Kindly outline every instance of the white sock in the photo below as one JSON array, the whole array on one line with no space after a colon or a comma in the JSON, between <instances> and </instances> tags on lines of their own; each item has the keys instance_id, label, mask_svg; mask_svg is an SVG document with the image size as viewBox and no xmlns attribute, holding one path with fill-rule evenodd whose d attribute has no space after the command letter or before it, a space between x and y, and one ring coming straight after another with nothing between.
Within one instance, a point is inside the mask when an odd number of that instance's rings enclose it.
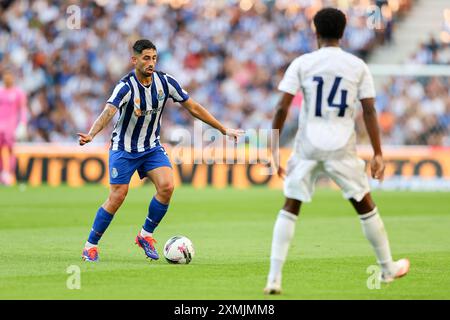
<instances>
[{"instance_id":1,"label":"white sock","mask_svg":"<svg viewBox=\"0 0 450 320\"><path fill-rule=\"evenodd\" d=\"M85 244L85 248L89 248L96 247L98 246L87 241Z\"/></svg>"},{"instance_id":2,"label":"white sock","mask_svg":"<svg viewBox=\"0 0 450 320\"><path fill-rule=\"evenodd\" d=\"M275 282L281 284L281 274L283 266L287 256L290 243L294 235L297 216L289 212L284 210L280 210L276 221L274 226L272 243L271 254L271 261L270 270L268 278L268 282Z\"/></svg>"},{"instance_id":3,"label":"white sock","mask_svg":"<svg viewBox=\"0 0 450 320\"><path fill-rule=\"evenodd\" d=\"M142 228L140 232L140 235L145 238L146 237L152 237L153 233L148 232Z\"/></svg>"},{"instance_id":4,"label":"white sock","mask_svg":"<svg viewBox=\"0 0 450 320\"><path fill-rule=\"evenodd\" d=\"M378 209L376 207L370 212L359 216L364 234L368 240L371 244L374 250L379 264L382 268L384 272L394 272L394 264L392 258L388 239L386 231L384 227L383 221L378 213Z\"/></svg>"}]
</instances>

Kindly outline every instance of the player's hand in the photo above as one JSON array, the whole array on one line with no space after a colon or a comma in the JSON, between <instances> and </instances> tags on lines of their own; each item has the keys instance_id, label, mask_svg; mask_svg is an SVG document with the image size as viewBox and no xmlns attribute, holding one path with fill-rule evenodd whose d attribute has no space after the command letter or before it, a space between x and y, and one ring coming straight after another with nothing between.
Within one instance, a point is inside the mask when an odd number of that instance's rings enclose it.
<instances>
[{"instance_id":1,"label":"player's hand","mask_svg":"<svg viewBox=\"0 0 450 320\"><path fill-rule=\"evenodd\" d=\"M278 176L282 179L284 180L286 176L286 172L284 168L280 166L279 168L278 166L277 172Z\"/></svg>"},{"instance_id":2,"label":"player's hand","mask_svg":"<svg viewBox=\"0 0 450 320\"><path fill-rule=\"evenodd\" d=\"M237 143L238 137L243 136L245 133L245 131L241 129L226 129L225 134L226 135L233 138L235 142L236 143Z\"/></svg>"},{"instance_id":3,"label":"player's hand","mask_svg":"<svg viewBox=\"0 0 450 320\"><path fill-rule=\"evenodd\" d=\"M81 146L90 142L94 139L93 138L91 135L88 134L78 133L77 134L79 137L79 143Z\"/></svg>"},{"instance_id":4,"label":"player's hand","mask_svg":"<svg viewBox=\"0 0 450 320\"><path fill-rule=\"evenodd\" d=\"M371 172L372 178L382 181L384 177L384 173L385 167L384 161L381 155L375 155L372 159L370 164L371 168Z\"/></svg>"}]
</instances>

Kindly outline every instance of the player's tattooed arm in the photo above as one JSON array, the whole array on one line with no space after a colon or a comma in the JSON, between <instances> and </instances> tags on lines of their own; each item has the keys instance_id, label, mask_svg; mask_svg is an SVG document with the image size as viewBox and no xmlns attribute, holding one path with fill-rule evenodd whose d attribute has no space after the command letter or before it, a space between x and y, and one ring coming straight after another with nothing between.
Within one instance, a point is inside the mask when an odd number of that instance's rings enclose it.
<instances>
[{"instance_id":1,"label":"player's tattooed arm","mask_svg":"<svg viewBox=\"0 0 450 320\"><path fill-rule=\"evenodd\" d=\"M289 109L291 105L294 95L288 93L284 93L281 98L277 105L274 117L272 124L271 147L272 158L273 164L279 176L284 179L285 175L284 169L280 166L280 162L279 160L280 156L279 151L279 137L285 121L287 117Z\"/></svg>"},{"instance_id":2,"label":"player's tattooed arm","mask_svg":"<svg viewBox=\"0 0 450 320\"><path fill-rule=\"evenodd\" d=\"M190 114L196 118L206 123L220 131L224 135L232 137L237 142L238 137L243 135L245 131L238 129L232 129L224 127L218 120L201 105L190 97L187 101L181 103L182 106L189 111Z\"/></svg>"},{"instance_id":3,"label":"player's tattooed arm","mask_svg":"<svg viewBox=\"0 0 450 320\"><path fill-rule=\"evenodd\" d=\"M384 176L385 165L382 157L382 153L380 133L375 106L375 98L368 98L366 99L362 99L361 101L363 112L363 117L364 121L371 143L374 152L374 156L371 162L371 172L373 178L382 180Z\"/></svg>"},{"instance_id":4,"label":"player's tattooed arm","mask_svg":"<svg viewBox=\"0 0 450 320\"><path fill-rule=\"evenodd\" d=\"M117 111L116 107L110 104L106 104L105 108L104 109L100 115L96 120L92 126L88 134L78 133L79 139L79 145L83 145L92 141L95 136L96 135L109 123L114 116Z\"/></svg>"}]
</instances>

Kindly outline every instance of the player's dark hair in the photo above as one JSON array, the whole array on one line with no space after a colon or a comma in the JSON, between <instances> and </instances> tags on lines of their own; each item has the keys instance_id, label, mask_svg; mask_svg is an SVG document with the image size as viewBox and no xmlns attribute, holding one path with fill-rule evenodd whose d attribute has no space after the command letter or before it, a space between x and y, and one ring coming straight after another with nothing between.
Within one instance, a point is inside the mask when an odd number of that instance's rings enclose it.
<instances>
[{"instance_id":1,"label":"player's dark hair","mask_svg":"<svg viewBox=\"0 0 450 320\"><path fill-rule=\"evenodd\" d=\"M134 43L133 48L134 53L139 54L141 54L143 50L150 49L152 49L157 50L155 45L149 40L145 39L142 39L138 40Z\"/></svg>"},{"instance_id":2,"label":"player's dark hair","mask_svg":"<svg viewBox=\"0 0 450 320\"><path fill-rule=\"evenodd\" d=\"M343 35L345 29L346 23L346 19L345 14L341 11L335 8L324 8L317 12L313 19L314 24L316 29L316 33L323 39L341 39Z\"/></svg>"}]
</instances>

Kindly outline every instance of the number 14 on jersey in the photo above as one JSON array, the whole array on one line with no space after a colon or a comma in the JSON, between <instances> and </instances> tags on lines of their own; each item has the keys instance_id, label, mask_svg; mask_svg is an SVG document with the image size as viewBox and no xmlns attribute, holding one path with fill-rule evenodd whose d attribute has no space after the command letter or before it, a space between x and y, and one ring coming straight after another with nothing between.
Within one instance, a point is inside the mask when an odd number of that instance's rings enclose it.
<instances>
[{"instance_id":1,"label":"number 14 on jersey","mask_svg":"<svg viewBox=\"0 0 450 320\"><path fill-rule=\"evenodd\" d=\"M328 106L333 107L339 108L338 117L344 117L345 113L345 109L348 107L347 102L347 90L341 89L341 99L340 103L336 104L334 102L335 97L339 87L342 77L336 77L333 84L330 92L327 99ZM312 80L318 83L317 87L316 102L315 116L322 117L322 104L323 86L324 82L323 77L319 76L315 76Z\"/></svg>"}]
</instances>

